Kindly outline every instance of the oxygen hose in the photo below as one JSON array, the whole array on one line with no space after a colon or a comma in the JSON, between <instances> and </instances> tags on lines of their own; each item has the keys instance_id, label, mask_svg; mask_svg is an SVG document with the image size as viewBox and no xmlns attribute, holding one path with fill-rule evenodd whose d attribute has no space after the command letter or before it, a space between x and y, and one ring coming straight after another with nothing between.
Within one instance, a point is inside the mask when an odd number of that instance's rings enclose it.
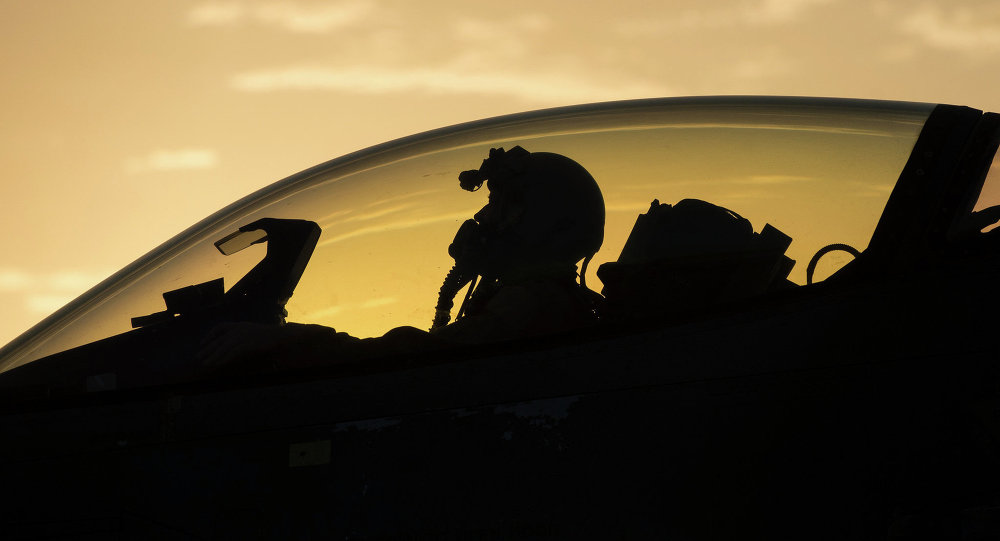
<instances>
[{"instance_id":1,"label":"oxygen hose","mask_svg":"<svg viewBox=\"0 0 1000 541\"><path fill-rule=\"evenodd\" d=\"M596 252L588 255L584 258L581 267L579 274L580 281L580 285L585 289L589 290L586 284L586 272L590 262L596 253Z\"/></svg>"},{"instance_id":2,"label":"oxygen hose","mask_svg":"<svg viewBox=\"0 0 1000 541\"><path fill-rule=\"evenodd\" d=\"M467 284L471 281L472 276L466 276L457 263L450 270L444 280L440 289L437 303L435 307L435 316L430 330L434 330L448 324L451 318L451 310L454 304L454 299L458 292Z\"/></svg>"}]
</instances>

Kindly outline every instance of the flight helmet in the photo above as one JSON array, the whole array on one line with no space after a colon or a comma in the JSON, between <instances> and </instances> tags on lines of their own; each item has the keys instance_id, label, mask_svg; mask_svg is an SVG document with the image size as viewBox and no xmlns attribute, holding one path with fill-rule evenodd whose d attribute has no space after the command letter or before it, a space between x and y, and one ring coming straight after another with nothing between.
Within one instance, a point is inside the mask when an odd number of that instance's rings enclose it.
<instances>
[{"instance_id":1,"label":"flight helmet","mask_svg":"<svg viewBox=\"0 0 1000 541\"><path fill-rule=\"evenodd\" d=\"M578 163L563 155L544 152L529 152L518 145L507 151L495 147L479 169L463 172L460 176L460 184L465 190L476 191L485 182L489 191L489 201L474 217L477 233L470 246L454 246L449 250L459 263L463 254L470 256L478 275L500 277L518 274L543 272L547 269L571 266L584 259L588 260L600 249L604 234L605 212L603 196L594 178ZM471 249L474 253L462 254L464 248Z\"/></svg>"},{"instance_id":2,"label":"flight helmet","mask_svg":"<svg viewBox=\"0 0 1000 541\"><path fill-rule=\"evenodd\" d=\"M603 196L594 178L580 164L561 154L527 151L518 145L508 150L493 148L478 170L463 171L459 177L461 188L476 192L485 182L489 192L489 201L474 217L463 224L449 248L449 254L457 261L441 286L432 329L444 326L449 320L454 297L460 289L471 282L466 301L472 296L477 276L484 282L494 284L559 276L574 276L576 263L583 260L580 270L580 284L585 288L586 265L603 244L605 213Z\"/></svg>"}]
</instances>

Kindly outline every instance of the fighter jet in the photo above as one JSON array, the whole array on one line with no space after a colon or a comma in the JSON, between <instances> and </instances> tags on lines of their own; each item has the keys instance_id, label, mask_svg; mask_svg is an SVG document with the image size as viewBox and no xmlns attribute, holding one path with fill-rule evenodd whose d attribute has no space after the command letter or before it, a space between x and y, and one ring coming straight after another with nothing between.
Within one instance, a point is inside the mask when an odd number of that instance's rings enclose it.
<instances>
[{"instance_id":1,"label":"fighter jet","mask_svg":"<svg viewBox=\"0 0 1000 541\"><path fill-rule=\"evenodd\" d=\"M1000 366L995 341L1000 208L1000 115L954 105L844 99L780 97L694 97L626 101L556 108L470 122L387 142L299 172L226 207L164 243L0 349L0 474L7 497L0 509L0 529L8 539L155 538L547 539L554 538L994 538L1000 535ZM471 325L511 283L533 292L534 277L490 272L528 244L544 256L565 245L563 231L588 229L582 251L569 250L572 299L584 299L584 316L567 324L549 302L518 304L484 326ZM312 348L310 362L297 363L303 343L287 339L265 354L252 348L220 369L205 362L212 337L233 325L264 333L306 324L364 349ZM545 180L572 170L567 185Z\"/></svg>"}]
</instances>

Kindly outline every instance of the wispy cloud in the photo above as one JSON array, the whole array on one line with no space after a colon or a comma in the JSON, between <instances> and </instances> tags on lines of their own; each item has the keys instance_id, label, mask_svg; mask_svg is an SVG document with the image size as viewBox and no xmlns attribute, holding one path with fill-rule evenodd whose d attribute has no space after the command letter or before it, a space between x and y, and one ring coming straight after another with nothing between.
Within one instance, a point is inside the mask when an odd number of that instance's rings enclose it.
<instances>
[{"instance_id":1,"label":"wispy cloud","mask_svg":"<svg viewBox=\"0 0 1000 541\"><path fill-rule=\"evenodd\" d=\"M367 204L361 209L347 209L328 214L317 221L324 230L347 223L372 220L399 213L417 206L416 202L405 202L405 200L424 196L428 194L437 193L442 190L424 190L402 195L390 197ZM373 209L368 211L362 209Z\"/></svg>"},{"instance_id":2,"label":"wispy cloud","mask_svg":"<svg viewBox=\"0 0 1000 541\"><path fill-rule=\"evenodd\" d=\"M52 313L64 306L74 299L76 295L58 294L33 294L25 297L24 304L26 309L30 312L41 315L47 315Z\"/></svg>"},{"instance_id":3,"label":"wispy cloud","mask_svg":"<svg viewBox=\"0 0 1000 541\"><path fill-rule=\"evenodd\" d=\"M746 178L734 179L731 182L738 184L761 185L772 185L794 183L815 180L815 177L790 175L752 175Z\"/></svg>"},{"instance_id":4,"label":"wispy cloud","mask_svg":"<svg viewBox=\"0 0 1000 541\"><path fill-rule=\"evenodd\" d=\"M906 32L921 39L925 44L945 50L973 55L995 53L1000 52L1000 4L993 3L975 8L968 6L941 8L935 5L925 4L913 10L903 18L902 29Z\"/></svg>"},{"instance_id":5,"label":"wispy cloud","mask_svg":"<svg viewBox=\"0 0 1000 541\"><path fill-rule=\"evenodd\" d=\"M349 66L341 68L321 67L292 67L257 71L240 74L233 78L232 85L235 89L246 92L303 91L337 91L361 94L411 93L416 92L440 95L468 94L512 97L532 101L557 102L580 102L630 98L643 96L669 94L668 90L661 86L637 82L614 81L609 83L594 81L557 73L532 74L496 71L484 73L474 73L438 68L386 68Z\"/></svg>"},{"instance_id":6,"label":"wispy cloud","mask_svg":"<svg viewBox=\"0 0 1000 541\"><path fill-rule=\"evenodd\" d=\"M894 187L892 184L877 184L858 181L850 181L849 183L855 188L850 194L855 197L870 198L887 198Z\"/></svg>"},{"instance_id":7,"label":"wispy cloud","mask_svg":"<svg viewBox=\"0 0 1000 541\"><path fill-rule=\"evenodd\" d=\"M22 292L33 290L79 293L94 285L111 273L73 270L64 270L46 273L32 273L22 269L9 267L0 269L0 293Z\"/></svg>"},{"instance_id":8,"label":"wispy cloud","mask_svg":"<svg viewBox=\"0 0 1000 541\"><path fill-rule=\"evenodd\" d=\"M389 215L398 213L414 206L414 203L406 203L370 212L356 215L345 218L339 222L334 223L343 223L359 221L367 221Z\"/></svg>"},{"instance_id":9,"label":"wispy cloud","mask_svg":"<svg viewBox=\"0 0 1000 541\"><path fill-rule=\"evenodd\" d=\"M110 272L96 272L74 271L69 270L65 271L58 271L44 276L44 282L47 287L57 291L75 292L82 292L96 284L101 280L110 275Z\"/></svg>"},{"instance_id":10,"label":"wispy cloud","mask_svg":"<svg viewBox=\"0 0 1000 541\"><path fill-rule=\"evenodd\" d=\"M752 190L748 191L737 191L720 194L719 199L724 206L726 200L745 200L749 199L753 200L762 199L773 199L782 196L782 192L757 190Z\"/></svg>"},{"instance_id":11,"label":"wispy cloud","mask_svg":"<svg viewBox=\"0 0 1000 541\"><path fill-rule=\"evenodd\" d=\"M430 189L426 190L420 190L411 192L382 199L364 205L369 208L408 199L421 198L427 195L439 193L444 190L439 189ZM455 174L455 178L457 179L457 174Z\"/></svg>"},{"instance_id":12,"label":"wispy cloud","mask_svg":"<svg viewBox=\"0 0 1000 541\"><path fill-rule=\"evenodd\" d=\"M366 309L376 308L393 304L398 302L398 299L394 297L381 297L366 301L360 305L361 308Z\"/></svg>"},{"instance_id":13,"label":"wispy cloud","mask_svg":"<svg viewBox=\"0 0 1000 541\"><path fill-rule=\"evenodd\" d=\"M10 268L0 268L0 293L20 291L24 290L32 286L36 280L34 276L22 270Z\"/></svg>"},{"instance_id":14,"label":"wispy cloud","mask_svg":"<svg viewBox=\"0 0 1000 541\"><path fill-rule=\"evenodd\" d=\"M627 202L607 203L605 208L606 212L627 212L631 213L636 212L644 212L649 209L652 198L649 200Z\"/></svg>"},{"instance_id":15,"label":"wispy cloud","mask_svg":"<svg viewBox=\"0 0 1000 541\"><path fill-rule=\"evenodd\" d=\"M876 56L883 61L890 63L908 62L918 58L918 51L917 47L914 43L906 42L889 43L883 46L876 52Z\"/></svg>"},{"instance_id":16,"label":"wispy cloud","mask_svg":"<svg viewBox=\"0 0 1000 541\"><path fill-rule=\"evenodd\" d=\"M778 24L789 23L797 21L810 9L817 6L833 3L835 0L763 0L756 6L752 6L742 9L747 22L762 24Z\"/></svg>"},{"instance_id":17,"label":"wispy cloud","mask_svg":"<svg viewBox=\"0 0 1000 541\"><path fill-rule=\"evenodd\" d=\"M470 62L484 62L488 65L496 63L498 59L505 57L509 59L520 58L538 48L534 46L534 40L550 39L551 21L548 16L538 13L521 13L508 18L494 17L487 19L464 17L459 19L451 25L454 42L462 44L461 49Z\"/></svg>"},{"instance_id":18,"label":"wispy cloud","mask_svg":"<svg viewBox=\"0 0 1000 541\"><path fill-rule=\"evenodd\" d=\"M312 33L325 32L350 26L362 22L373 12L374 3L366 1L348 1L315 6L307 8L291 3L266 4L257 8L254 14L257 20L262 23L275 25L290 31Z\"/></svg>"},{"instance_id":19,"label":"wispy cloud","mask_svg":"<svg viewBox=\"0 0 1000 541\"><path fill-rule=\"evenodd\" d=\"M454 26L455 33L457 38L468 41L487 41L494 42L498 40L507 39L521 34L530 33L535 34L545 32L551 28L551 21L546 15L538 13L525 13L516 15L508 20L499 23L496 19L489 20L466 17L459 19Z\"/></svg>"},{"instance_id":20,"label":"wispy cloud","mask_svg":"<svg viewBox=\"0 0 1000 541\"><path fill-rule=\"evenodd\" d=\"M216 167L220 161L217 154L213 149L193 148L183 149L157 149L144 156L127 159L124 167L128 173L138 173L154 171L164 171L210 169Z\"/></svg>"},{"instance_id":21,"label":"wispy cloud","mask_svg":"<svg viewBox=\"0 0 1000 541\"><path fill-rule=\"evenodd\" d=\"M793 70L793 63L785 53L777 49L770 49L760 52L752 58L748 58L736 61L730 69L730 73L735 77L740 79L765 80L789 73Z\"/></svg>"},{"instance_id":22,"label":"wispy cloud","mask_svg":"<svg viewBox=\"0 0 1000 541\"><path fill-rule=\"evenodd\" d=\"M194 7L188 14L188 22L193 25L198 26L219 26L235 24L245 17L247 11L244 5L239 2L211 2Z\"/></svg>"},{"instance_id":23,"label":"wispy cloud","mask_svg":"<svg viewBox=\"0 0 1000 541\"><path fill-rule=\"evenodd\" d=\"M676 190L680 188L686 190L692 187L721 186L749 186L764 187L815 181L816 177L797 175L771 174L773 175L755 175L713 178L682 178L650 183L640 182L617 186L617 190L655 194L665 189ZM606 210L615 211L632 210L636 208L648 208L654 195L650 195L648 199L640 200L628 199L621 201L607 201ZM674 203L663 199L663 203Z\"/></svg>"},{"instance_id":24,"label":"wispy cloud","mask_svg":"<svg viewBox=\"0 0 1000 541\"><path fill-rule=\"evenodd\" d=\"M669 17L633 19L622 22L617 25L617 30L621 33L629 35L657 35L668 32L727 28L739 26L766 26L788 24L799 22L813 8L834 2L836 0L759 0L755 2L743 2L731 3L727 6L718 7L714 4L704 4L711 7L701 7L684 10L677 13L671 13Z\"/></svg>"},{"instance_id":25,"label":"wispy cloud","mask_svg":"<svg viewBox=\"0 0 1000 541\"><path fill-rule=\"evenodd\" d=\"M395 297L379 297L355 304L349 303L340 304L323 308L319 310L305 313L299 316L302 320L309 321L321 321L330 317L342 314L346 311L362 310L377 308L397 303L399 299Z\"/></svg>"},{"instance_id":26,"label":"wispy cloud","mask_svg":"<svg viewBox=\"0 0 1000 541\"><path fill-rule=\"evenodd\" d=\"M44 273L33 273L23 269L8 267L0 269L0 295L4 295L21 305L23 309L33 314L46 315L60 308L76 297L108 276L111 272L75 270L62 270ZM3 301L9 305L11 300Z\"/></svg>"},{"instance_id":27,"label":"wispy cloud","mask_svg":"<svg viewBox=\"0 0 1000 541\"><path fill-rule=\"evenodd\" d=\"M466 211L442 215L411 219L373 226L361 228L321 241L317 246L321 247L345 240L362 236L406 229L443 222L453 221L456 222L464 220L474 215L478 209L471 209Z\"/></svg>"},{"instance_id":28,"label":"wispy cloud","mask_svg":"<svg viewBox=\"0 0 1000 541\"><path fill-rule=\"evenodd\" d=\"M210 2L196 6L188 14L188 22L195 26L233 26L250 22L279 28L287 31L301 33L323 33L358 24L366 20L374 11L375 3L367 0L352 0L350 1L315 3L306 5L294 2L268 2L256 4L249 4L241 2Z\"/></svg>"},{"instance_id":29,"label":"wispy cloud","mask_svg":"<svg viewBox=\"0 0 1000 541\"><path fill-rule=\"evenodd\" d=\"M334 305L336 306L331 306L315 311L305 313L298 317L305 321L316 321L325 319L339 314L344 311L346 307L343 305Z\"/></svg>"}]
</instances>

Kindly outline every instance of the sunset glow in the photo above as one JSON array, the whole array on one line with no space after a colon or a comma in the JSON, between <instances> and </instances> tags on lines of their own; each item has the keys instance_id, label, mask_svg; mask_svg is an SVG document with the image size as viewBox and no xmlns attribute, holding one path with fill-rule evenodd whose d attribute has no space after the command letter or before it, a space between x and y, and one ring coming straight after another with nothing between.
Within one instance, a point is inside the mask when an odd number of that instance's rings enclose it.
<instances>
[{"instance_id":1,"label":"sunset glow","mask_svg":"<svg viewBox=\"0 0 1000 541\"><path fill-rule=\"evenodd\" d=\"M654 4L630 0L557 5L519 1L493 3L369 0L301 1L244 0L33 2L1 0L3 12L0 144L0 199L8 204L1 219L6 247L0 259L0 343L5 343L107 276L210 213L247 194L307 167L393 138L477 118L574 103L661 96L747 94L831 96L953 103L1000 111L1000 4L994 1L729 0L709 3L684 0ZM375 234L419 226L428 230L428 247L453 234L457 218L482 203L459 192L430 216L386 183L383 196L353 207L348 193L341 207L321 214L325 246L369 243ZM808 166L777 171L751 147L735 152L732 173L694 194L740 210L758 229L773 218L757 207L773 187L800 191L823 183ZM565 148L544 148L566 153L584 163L599 181L631 178L636 185L609 196L608 242L621 242L636 212L650 203L639 174L602 168L601 152L612 152L581 135ZM392 314L401 309L399 292L383 291L374 296L330 298L324 307L302 307L303 312L335 326L352 312ZM826 176L850 183L860 207L885 200L892 178L875 164L862 162L824 169ZM787 150L848 140L826 132L775 132ZM476 166L483 148L461 149L433 172L452 182L458 166ZM708 139L729 146L731 129L721 125L691 129L680 139L694 147ZM679 166L669 172L677 186L697 181L705 171ZM871 224L858 222L855 237L829 240L862 244ZM421 196L435 197L446 183L428 184ZM662 161L681 163L686 151L679 147ZM800 217L773 217L779 227ZM385 179L399 178L399 172L386 170ZM425 247L411 246L416 258ZM663 193L665 203L679 198Z\"/></svg>"}]
</instances>

